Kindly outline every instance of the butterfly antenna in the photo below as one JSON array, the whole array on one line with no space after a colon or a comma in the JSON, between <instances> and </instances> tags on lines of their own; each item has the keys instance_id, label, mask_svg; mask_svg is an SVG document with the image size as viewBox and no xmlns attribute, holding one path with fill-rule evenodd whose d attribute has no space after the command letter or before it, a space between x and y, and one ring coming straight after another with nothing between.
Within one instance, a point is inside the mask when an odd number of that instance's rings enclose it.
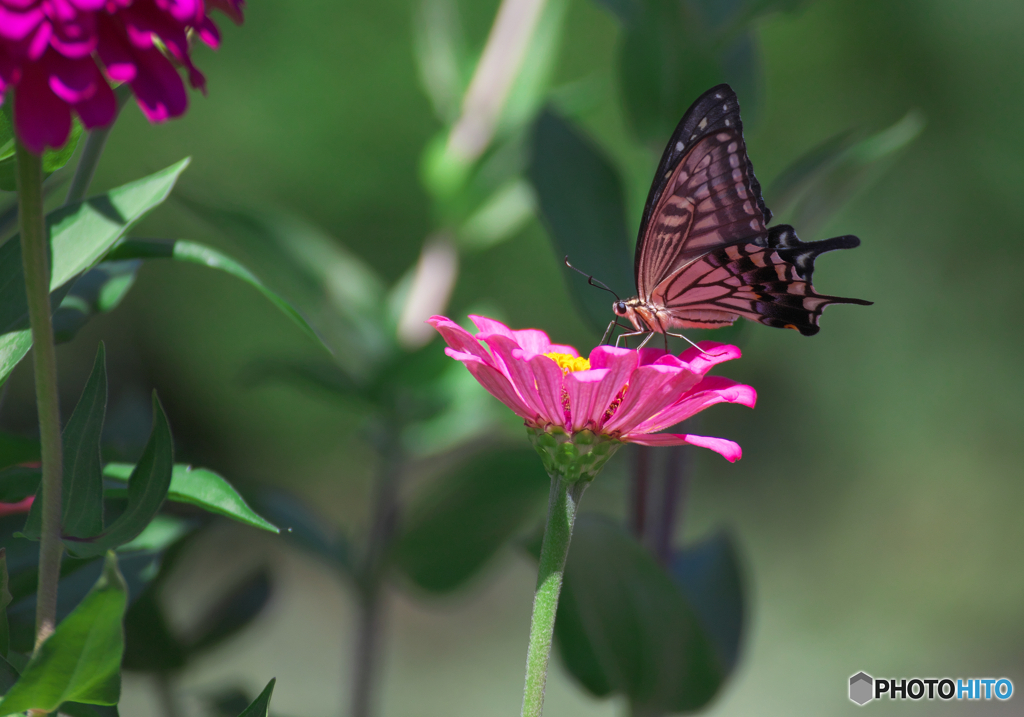
<instances>
[{"instance_id":1,"label":"butterfly antenna","mask_svg":"<svg viewBox=\"0 0 1024 717\"><path fill-rule=\"evenodd\" d=\"M569 262L568 256L567 254L564 258L565 265L572 270L586 277L587 277L588 283L592 286L603 289L613 294L618 301L621 298L611 289L605 284L599 280L594 279L594 277L575 267Z\"/></svg>"}]
</instances>

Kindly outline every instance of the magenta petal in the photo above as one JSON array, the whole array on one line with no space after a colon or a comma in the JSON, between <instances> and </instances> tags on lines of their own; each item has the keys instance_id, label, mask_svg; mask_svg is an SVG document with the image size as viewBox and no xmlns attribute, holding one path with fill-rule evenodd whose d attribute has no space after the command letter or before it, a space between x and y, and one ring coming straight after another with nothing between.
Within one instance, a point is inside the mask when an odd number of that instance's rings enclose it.
<instances>
[{"instance_id":1,"label":"magenta petal","mask_svg":"<svg viewBox=\"0 0 1024 717\"><path fill-rule=\"evenodd\" d=\"M55 95L49 87L45 73L38 65L26 65L24 74L16 88L14 111L14 121L16 132L23 143L35 154L42 154L46 146L57 148L63 146L67 139L71 126L71 114L68 105Z\"/></svg>"},{"instance_id":2,"label":"magenta petal","mask_svg":"<svg viewBox=\"0 0 1024 717\"><path fill-rule=\"evenodd\" d=\"M65 57L74 58L81 58L89 55L97 48L96 15L90 12L78 12L71 8L73 19L56 24L50 43L53 48Z\"/></svg>"},{"instance_id":3,"label":"magenta petal","mask_svg":"<svg viewBox=\"0 0 1024 717\"><path fill-rule=\"evenodd\" d=\"M469 354L453 352L449 349L445 353L461 361L482 386L493 396L510 408L514 413L527 420L533 420L537 417L532 409L525 405L514 389L512 385L501 372Z\"/></svg>"},{"instance_id":4,"label":"magenta petal","mask_svg":"<svg viewBox=\"0 0 1024 717\"><path fill-rule=\"evenodd\" d=\"M211 9L215 8L219 10L229 17L236 25L241 25L243 21L242 7L244 6L244 0L208 0L208 4Z\"/></svg>"},{"instance_id":5,"label":"magenta petal","mask_svg":"<svg viewBox=\"0 0 1024 717\"><path fill-rule=\"evenodd\" d=\"M13 11L0 2L0 37L11 40L23 40L38 27L45 17L43 11L39 6L23 12Z\"/></svg>"},{"instance_id":6,"label":"magenta petal","mask_svg":"<svg viewBox=\"0 0 1024 717\"><path fill-rule=\"evenodd\" d=\"M98 43L97 52L106 69L107 74L114 82L130 82L136 77L136 60L122 28L111 18L105 15L100 15L97 23L98 37Z\"/></svg>"},{"instance_id":7,"label":"magenta petal","mask_svg":"<svg viewBox=\"0 0 1024 717\"><path fill-rule=\"evenodd\" d=\"M599 346L591 351L589 359L591 370L609 368L609 373L597 388L591 408L591 416L595 421L595 428L600 430L604 426L604 415L622 390L637 367L638 355L636 351L605 346Z\"/></svg>"},{"instance_id":8,"label":"magenta petal","mask_svg":"<svg viewBox=\"0 0 1024 717\"><path fill-rule=\"evenodd\" d=\"M79 115L83 125L88 129L110 125L117 113L117 102L115 94L97 68L94 67L97 84L96 91L91 98L74 105L75 112Z\"/></svg>"},{"instance_id":9,"label":"magenta petal","mask_svg":"<svg viewBox=\"0 0 1024 717\"><path fill-rule=\"evenodd\" d=\"M611 369L593 369L581 371L571 372L563 379L568 397L572 424L570 429L575 432L585 428L596 429L600 424L608 404L604 404L596 412L594 408L595 400L599 394L603 396L608 394L602 391L602 383L612 374Z\"/></svg>"},{"instance_id":10,"label":"magenta petal","mask_svg":"<svg viewBox=\"0 0 1024 717\"><path fill-rule=\"evenodd\" d=\"M215 24L208 16L204 16L202 20L196 25L195 29L200 38L205 44L214 49L219 49L221 36L219 30Z\"/></svg>"},{"instance_id":11,"label":"magenta petal","mask_svg":"<svg viewBox=\"0 0 1024 717\"><path fill-rule=\"evenodd\" d=\"M741 350L735 346L708 341L702 341L697 344L702 351L692 347L679 355L680 360L687 364L690 370L700 375L704 374L714 366L725 361L741 358Z\"/></svg>"},{"instance_id":12,"label":"magenta petal","mask_svg":"<svg viewBox=\"0 0 1024 717\"><path fill-rule=\"evenodd\" d=\"M533 355L528 362L534 374L539 395L544 407L544 414L549 423L564 427L568 426L562 401L562 388L563 374L562 370L554 360L542 355Z\"/></svg>"},{"instance_id":13,"label":"magenta petal","mask_svg":"<svg viewBox=\"0 0 1024 717\"><path fill-rule=\"evenodd\" d=\"M663 410L675 402L684 391L696 382L696 377L688 371L662 366L650 365L637 368L630 377L629 386L623 397L623 401L603 427L604 432L631 433L636 425Z\"/></svg>"},{"instance_id":14,"label":"magenta petal","mask_svg":"<svg viewBox=\"0 0 1024 717\"><path fill-rule=\"evenodd\" d=\"M475 315L469 315L469 318L477 328L481 339L486 335L496 334L506 336L514 340L514 333L510 328L498 321L486 317Z\"/></svg>"},{"instance_id":15,"label":"magenta petal","mask_svg":"<svg viewBox=\"0 0 1024 717\"><path fill-rule=\"evenodd\" d=\"M723 377L706 377L680 400L671 406L636 426L632 431L652 433L667 428L687 419L712 405L725 402L743 405L753 408L756 402L756 391L751 387Z\"/></svg>"},{"instance_id":16,"label":"magenta petal","mask_svg":"<svg viewBox=\"0 0 1024 717\"><path fill-rule=\"evenodd\" d=\"M497 367L511 382L516 391L525 403L538 414L545 413L544 405L539 394L533 371L521 355L522 353L517 344L510 338L499 335L492 335L486 340L494 358L494 362Z\"/></svg>"},{"instance_id":17,"label":"magenta petal","mask_svg":"<svg viewBox=\"0 0 1024 717\"><path fill-rule=\"evenodd\" d=\"M56 52L52 51L44 57L44 66L50 72L49 85L52 91L60 98L70 104L76 104L88 99L96 93L98 83L103 81L91 58L74 60L66 58Z\"/></svg>"},{"instance_id":18,"label":"magenta petal","mask_svg":"<svg viewBox=\"0 0 1024 717\"><path fill-rule=\"evenodd\" d=\"M145 50L135 49L136 67L137 74L130 83L138 104L149 121L156 123L183 114L187 106L188 101L184 84L171 62L157 50L152 48Z\"/></svg>"},{"instance_id":19,"label":"magenta petal","mask_svg":"<svg viewBox=\"0 0 1024 717\"><path fill-rule=\"evenodd\" d=\"M457 351L469 353L475 356L488 365L494 366L495 364L491 356L475 337L453 321L443 316L433 316L428 321L442 336L448 346Z\"/></svg>"},{"instance_id":20,"label":"magenta petal","mask_svg":"<svg viewBox=\"0 0 1024 717\"><path fill-rule=\"evenodd\" d=\"M106 0L69 0L69 3L78 9L85 12L94 12L103 9L106 3Z\"/></svg>"},{"instance_id":21,"label":"magenta petal","mask_svg":"<svg viewBox=\"0 0 1024 717\"><path fill-rule=\"evenodd\" d=\"M648 446L665 446L690 445L707 448L718 453L731 462L739 460L742 456L742 450L738 443L722 438L710 437L688 434L671 434L660 433L656 434L629 434L622 437L622 441Z\"/></svg>"}]
</instances>

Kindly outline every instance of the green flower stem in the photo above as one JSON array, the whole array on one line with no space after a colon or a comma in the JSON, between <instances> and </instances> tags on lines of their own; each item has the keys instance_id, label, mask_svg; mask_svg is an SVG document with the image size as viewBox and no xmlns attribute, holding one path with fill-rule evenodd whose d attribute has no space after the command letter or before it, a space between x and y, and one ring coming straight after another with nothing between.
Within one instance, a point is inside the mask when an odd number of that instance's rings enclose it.
<instances>
[{"instance_id":1,"label":"green flower stem","mask_svg":"<svg viewBox=\"0 0 1024 717\"><path fill-rule=\"evenodd\" d=\"M34 367L41 445L42 470L41 493L41 534L36 619L36 648L55 630L58 581L63 547L61 540L62 480L62 453L56 361L49 294L50 272L47 253L47 233L43 211L42 160L18 142L16 146L18 191L22 257L33 346Z\"/></svg>"},{"instance_id":2,"label":"green flower stem","mask_svg":"<svg viewBox=\"0 0 1024 717\"><path fill-rule=\"evenodd\" d=\"M589 481L580 479L571 483L555 474L552 479L547 522L540 553L538 577L533 609L527 659L525 687L522 711L522 717L539 717L542 713L546 679L558 602L563 580L563 575L579 501Z\"/></svg>"},{"instance_id":3,"label":"green flower stem","mask_svg":"<svg viewBox=\"0 0 1024 717\"><path fill-rule=\"evenodd\" d=\"M110 133L124 104L131 95L130 86L126 83L119 86L114 92L117 99L117 113L109 125L91 130L88 134L64 203L66 205L78 202L84 198L92 179Z\"/></svg>"}]
</instances>

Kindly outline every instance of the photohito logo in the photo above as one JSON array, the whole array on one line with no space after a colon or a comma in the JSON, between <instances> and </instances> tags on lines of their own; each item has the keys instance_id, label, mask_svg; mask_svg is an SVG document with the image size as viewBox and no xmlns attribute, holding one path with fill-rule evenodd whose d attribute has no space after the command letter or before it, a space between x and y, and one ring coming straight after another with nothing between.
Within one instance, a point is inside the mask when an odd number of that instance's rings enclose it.
<instances>
[{"instance_id":1,"label":"photohito logo","mask_svg":"<svg viewBox=\"0 0 1024 717\"><path fill-rule=\"evenodd\" d=\"M908 678L874 678L863 671L849 677L849 699L858 705L863 706L874 699L885 697L892 700L908 699L916 701L921 699L962 700L1009 700L1013 693L1013 682L1006 678Z\"/></svg>"}]
</instances>

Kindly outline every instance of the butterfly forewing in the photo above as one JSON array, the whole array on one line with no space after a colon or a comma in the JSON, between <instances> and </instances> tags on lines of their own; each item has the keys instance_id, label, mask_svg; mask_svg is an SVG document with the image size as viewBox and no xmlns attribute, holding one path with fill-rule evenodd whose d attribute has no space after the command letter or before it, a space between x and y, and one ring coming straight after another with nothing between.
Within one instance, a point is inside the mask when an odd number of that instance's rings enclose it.
<instances>
[{"instance_id":1,"label":"butterfly forewing","mask_svg":"<svg viewBox=\"0 0 1024 717\"><path fill-rule=\"evenodd\" d=\"M764 216L751 189L742 134L733 130L722 130L700 139L682 159L675 169L659 199L642 239L644 247L636 266L638 290L641 297L651 298L659 284L685 264L714 249L765 234Z\"/></svg>"}]
</instances>

